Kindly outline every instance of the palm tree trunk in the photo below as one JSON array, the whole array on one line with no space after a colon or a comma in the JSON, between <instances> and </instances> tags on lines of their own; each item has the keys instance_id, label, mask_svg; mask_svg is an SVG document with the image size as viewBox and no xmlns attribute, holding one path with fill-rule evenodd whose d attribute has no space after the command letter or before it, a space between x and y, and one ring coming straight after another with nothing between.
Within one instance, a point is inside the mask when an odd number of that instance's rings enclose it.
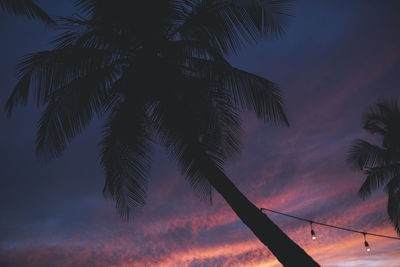
<instances>
[{"instance_id":1,"label":"palm tree trunk","mask_svg":"<svg viewBox=\"0 0 400 267\"><path fill-rule=\"evenodd\" d=\"M210 183L223 197L228 203L240 219L244 222L263 244L267 246L283 266L297 266L320 266L301 248L294 242L275 224L240 192L236 186L223 174L219 172L221 174L217 177L214 176L208 179Z\"/></svg>"}]
</instances>

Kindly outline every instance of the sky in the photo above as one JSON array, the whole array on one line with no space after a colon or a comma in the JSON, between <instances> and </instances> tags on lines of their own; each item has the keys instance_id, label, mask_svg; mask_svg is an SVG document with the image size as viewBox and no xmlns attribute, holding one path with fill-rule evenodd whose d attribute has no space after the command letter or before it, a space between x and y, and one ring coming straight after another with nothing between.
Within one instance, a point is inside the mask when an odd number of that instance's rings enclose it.
<instances>
[{"instance_id":1,"label":"sky","mask_svg":"<svg viewBox=\"0 0 400 267\"><path fill-rule=\"evenodd\" d=\"M363 174L354 171L345 163L346 153L354 139L362 138L375 143L380 141L362 132L361 115L370 106L382 99L400 99L400 1L372 0L327 0L323 1L297 0L293 5L291 18L286 27L286 34L280 39L267 39L242 51L238 56L228 56L232 64L247 71L253 72L279 84L285 97L285 110L290 122L290 128L265 124L250 113L242 114L245 129L241 153L224 165L228 176L255 205L329 224L380 234L397 236L386 215L387 197L382 189L363 202L356 193L363 181ZM101 193L105 176L99 164L98 151L102 121L94 121L86 131L73 141L62 157L46 162L34 156L34 142L37 123L42 108L31 105L16 110L11 119L0 112L0 266L280 266L273 256L240 221L220 196L215 192L213 205L202 202L189 186L172 160L159 147L155 146L146 206L137 212L133 221L128 224L119 218L111 200L103 198ZM314 225L317 240L311 241L309 224L279 215L267 213L272 220L322 266L385 266L392 267L400 265L400 241L367 236L372 251L366 254L362 235ZM3 106L16 81L16 64L23 54L49 49L48 42L57 34L42 23L0 12L0 105ZM39 4L52 16L66 16L74 13L73 4L67 0L37 0Z\"/></svg>"}]
</instances>

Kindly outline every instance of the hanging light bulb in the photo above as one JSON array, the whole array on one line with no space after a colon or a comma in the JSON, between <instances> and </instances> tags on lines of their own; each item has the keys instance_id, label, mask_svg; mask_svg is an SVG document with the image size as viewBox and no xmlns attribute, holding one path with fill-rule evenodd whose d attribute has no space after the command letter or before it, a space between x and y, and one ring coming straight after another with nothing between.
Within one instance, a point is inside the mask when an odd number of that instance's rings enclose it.
<instances>
[{"instance_id":1,"label":"hanging light bulb","mask_svg":"<svg viewBox=\"0 0 400 267\"><path fill-rule=\"evenodd\" d=\"M368 242L366 240L366 233L363 233L364 237L364 245L367 252L370 252L371 250L371 249Z\"/></svg>"},{"instance_id":2,"label":"hanging light bulb","mask_svg":"<svg viewBox=\"0 0 400 267\"><path fill-rule=\"evenodd\" d=\"M370 249L369 245L367 241L364 242L367 253L368 252L372 251L371 250L371 247Z\"/></svg>"},{"instance_id":3,"label":"hanging light bulb","mask_svg":"<svg viewBox=\"0 0 400 267\"><path fill-rule=\"evenodd\" d=\"M314 231L312 227L312 221L310 221L311 233L311 238L312 240L316 240L316 236Z\"/></svg>"},{"instance_id":4,"label":"hanging light bulb","mask_svg":"<svg viewBox=\"0 0 400 267\"><path fill-rule=\"evenodd\" d=\"M311 230L312 241L313 240L317 239L316 238L316 236L314 230Z\"/></svg>"}]
</instances>

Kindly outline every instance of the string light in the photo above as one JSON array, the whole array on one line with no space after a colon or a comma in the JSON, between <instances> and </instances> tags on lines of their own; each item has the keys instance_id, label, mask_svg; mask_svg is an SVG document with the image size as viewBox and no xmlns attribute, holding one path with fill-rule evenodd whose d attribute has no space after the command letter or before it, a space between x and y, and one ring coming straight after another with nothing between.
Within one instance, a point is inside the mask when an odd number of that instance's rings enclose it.
<instances>
[{"instance_id":1,"label":"string light","mask_svg":"<svg viewBox=\"0 0 400 267\"><path fill-rule=\"evenodd\" d=\"M312 226L312 221L310 221L311 232L311 236L312 240L316 240L316 236Z\"/></svg>"},{"instance_id":2,"label":"string light","mask_svg":"<svg viewBox=\"0 0 400 267\"><path fill-rule=\"evenodd\" d=\"M367 243L366 237L366 233L363 233L364 237L364 245L365 247L367 252L370 252L371 250L371 249L368 242Z\"/></svg>"},{"instance_id":3,"label":"string light","mask_svg":"<svg viewBox=\"0 0 400 267\"><path fill-rule=\"evenodd\" d=\"M369 244L366 239L366 235L374 236L384 238L391 239L400 240L400 237L395 237L372 233L355 230L328 224L322 223L307 219L287 214L269 209L264 208L260 208L260 212L267 211L272 212L281 215L293 218L298 220L305 221L310 223L311 231L311 237L313 241L317 238L313 229L312 224L316 224L337 229L352 232L363 234L364 238L364 245L367 252L371 252L371 246L370 248Z\"/></svg>"}]
</instances>

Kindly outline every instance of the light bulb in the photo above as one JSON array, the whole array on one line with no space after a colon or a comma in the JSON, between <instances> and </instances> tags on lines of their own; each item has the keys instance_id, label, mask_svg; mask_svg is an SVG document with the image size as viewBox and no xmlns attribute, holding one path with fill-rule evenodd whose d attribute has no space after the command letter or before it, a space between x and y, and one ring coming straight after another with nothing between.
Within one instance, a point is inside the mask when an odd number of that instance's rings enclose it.
<instances>
[{"instance_id":1,"label":"light bulb","mask_svg":"<svg viewBox=\"0 0 400 267\"><path fill-rule=\"evenodd\" d=\"M371 250L371 249L367 241L365 241L364 244L367 252L370 252Z\"/></svg>"},{"instance_id":2,"label":"light bulb","mask_svg":"<svg viewBox=\"0 0 400 267\"><path fill-rule=\"evenodd\" d=\"M311 230L311 234L312 240L316 240L316 236L314 230Z\"/></svg>"}]
</instances>

